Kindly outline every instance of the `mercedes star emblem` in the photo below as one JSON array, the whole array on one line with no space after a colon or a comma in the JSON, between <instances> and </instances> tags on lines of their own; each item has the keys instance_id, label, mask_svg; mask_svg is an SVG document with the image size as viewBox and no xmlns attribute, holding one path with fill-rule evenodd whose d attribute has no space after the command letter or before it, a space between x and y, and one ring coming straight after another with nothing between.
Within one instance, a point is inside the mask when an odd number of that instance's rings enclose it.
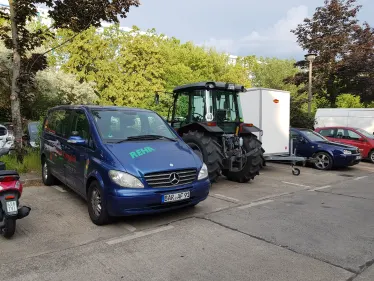
<instances>
[{"instance_id":1,"label":"mercedes star emblem","mask_svg":"<svg viewBox=\"0 0 374 281\"><path fill-rule=\"evenodd\" d=\"M172 173L169 178L170 183L174 185L178 184L180 180L179 176L177 175L179 174L173 173Z\"/></svg>"}]
</instances>

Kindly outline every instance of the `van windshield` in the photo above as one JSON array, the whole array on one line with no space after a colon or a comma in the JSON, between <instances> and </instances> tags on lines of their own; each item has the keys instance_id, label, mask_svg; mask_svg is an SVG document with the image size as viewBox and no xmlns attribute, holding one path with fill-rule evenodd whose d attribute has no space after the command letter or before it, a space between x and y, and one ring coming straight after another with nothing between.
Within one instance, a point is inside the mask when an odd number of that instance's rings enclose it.
<instances>
[{"instance_id":1,"label":"van windshield","mask_svg":"<svg viewBox=\"0 0 374 281\"><path fill-rule=\"evenodd\" d=\"M371 134L365 130L361 129L356 129L357 131L366 137L372 139L374 139L374 135Z\"/></svg>"},{"instance_id":2,"label":"van windshield","mask_svg":"<svg viewBox=\"0 0 374 281\"><path fill-rule=\"evenodd\" d=\"M153 112L126 110L107 110L92 110L91 113L101 136L104 141L111 142L115 142L128 139L129 138L145 136L161 136L166 138L177 139L176 135L165 122L163 119Z\"/></svg>"}]
</instances>

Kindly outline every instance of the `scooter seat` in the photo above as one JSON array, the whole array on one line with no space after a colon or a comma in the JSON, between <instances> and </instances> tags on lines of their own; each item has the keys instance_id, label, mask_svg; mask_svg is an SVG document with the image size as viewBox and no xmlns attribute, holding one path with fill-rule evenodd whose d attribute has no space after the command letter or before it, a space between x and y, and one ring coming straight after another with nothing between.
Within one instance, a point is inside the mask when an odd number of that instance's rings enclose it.
<instances>
[{"instance_id":1,"label":"scooter seat","mask_svg":"<svg viewBox=\"0 0 374 281\"><path fill-rule=\"evenodd\" d=\"M9 176L18 176L19 178L19 175L17 171L13 170L0 170L0 177Z\"/></svg>"}]
</instances>

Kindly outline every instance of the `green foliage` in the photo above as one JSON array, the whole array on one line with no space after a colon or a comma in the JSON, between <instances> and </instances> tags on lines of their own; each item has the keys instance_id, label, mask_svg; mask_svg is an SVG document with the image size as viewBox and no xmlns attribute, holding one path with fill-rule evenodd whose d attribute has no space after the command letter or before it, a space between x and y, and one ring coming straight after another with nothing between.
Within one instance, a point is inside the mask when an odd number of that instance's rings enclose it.
<instances>
[{"instance_id":1,"label":"green foliage","mask_svg":"<svg viewBox=\"0 0 374 281\"><path fill-rule=\"evenodd\" d=\"M366 107L361 102L360 96L358 96L350 94L342 94L338 96L336 102L337 107L342 108L361 108Z\"/></svg>"},{"instance_id":2,"label":"green foliage","mask_svg":"<svg viewBox=\"0 0 374 281\"><path fill-rule=\"evenodd\" d=\"M5 155L0 158L0 161L4 162L6 166L6 169L11 170L15 170L20 173L36 172L40 172L41 170L41 166L40 155L39 150L31 150L31 149L26 151L26 154L24 158L23 163L19 163L17 160L16 156L13 154L9 155Z\"/></svg>"},{"instance_id":3,"label":"green foliage","mask_svg":"<svg viewBox=\"0 0 374 281\"><path fill-rule=\"evenodd\" d=\"M303 127L312 128L315 120L307 114L306 109L307 93L300 93L299 91L302 86L297 86L293 84L289 84L286 82L286 78L295 76L299 71L295 66L295 60L283 60L275 58L261 58L258 59L259 62L253 62L253 85L256 87L261 87L289 91L291 96L291 102L290 121L292 127Z\"/></svg>"},{"instance_id":4,"label":"green foliage","mask_svg":"<svg viewBox=\"0 0 374 281\"><path fill-rule=\"evenodd\" d=\"M95 103L98 98L94 90L95 83L91 82L87 83L86 82L80 83L77 79L75 75L53 70L52 67L41 71L38 71L33 79L32 87L28 87L28 94L21 97L21 112L23 117L30 120L37 120L51 107L61 104L80 104ZM10 107L9 100L12 75L11 67L12 67L10 55L12 53L0 43L0 109L2 120L10 120Z\"/></svg>"},{"instance_id":5,"label":"green foliage","mask_svg":"<svg viewBox=\"0 0 374 281\"><path fill-rule=\"evenodd\" d=\"M228 56L211 49L206 50L189 42L182 44L176 38L168 38L161 34L157 35L154 29L142 34L136 26L129 32L121 31L117 24L106 28L100 33L93 27L75 36L72 31L63 30L59 31L57 40L48 42L52 48L69 38L76 36L71 42L56 50L48 59L51 65L60 65L63 71L77 76L80 81L95 82L95 89L99 96L99 103L105 105L112 105L148 108L156 111L163 116L167 116L172 100L171 92L175 86L184 84L209 80L240 83L248 87L250 86L248 58L239 58L237 65L229 65ZM182 98L179 102L180 115L186 111L186 102ZM155 105L154 100L154 95L157 91L160 95L160 105Z\"/></svg>"}]
</instances>

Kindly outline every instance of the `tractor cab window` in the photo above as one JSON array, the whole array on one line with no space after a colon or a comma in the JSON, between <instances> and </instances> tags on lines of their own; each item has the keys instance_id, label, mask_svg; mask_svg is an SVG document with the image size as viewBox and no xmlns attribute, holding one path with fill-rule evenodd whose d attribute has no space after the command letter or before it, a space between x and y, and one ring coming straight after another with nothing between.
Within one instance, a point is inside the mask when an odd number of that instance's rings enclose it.
<instances>
[{"instance_id":1,"label":"tractor cab window","mask_svg":"<svg viewBox=\"0 0 374 281\"><path fill-rule=\"evenodd\" d=\"M192 100L190 113L188 117L190 117L189 119L193 122L200 122L205 120L206 111L205 104L206 101L205 90L197 90L199 91L194 91L192 96L191 97Z\"/></svg>"},{"instance_id":2,"label":"tractor cab window","mask_svg":"<svg viewBox=\"0 0 374 281\"><path fill-rule=\"evenodd\" d=\"M215 114L217 118L216 118L218 122L236 122L238 117L236 113L236 107L234 101L233 95L232 93L223 91L223 92L219 91L215 91L215 104L216 112Z\"/></svg>"}]
</instances>

